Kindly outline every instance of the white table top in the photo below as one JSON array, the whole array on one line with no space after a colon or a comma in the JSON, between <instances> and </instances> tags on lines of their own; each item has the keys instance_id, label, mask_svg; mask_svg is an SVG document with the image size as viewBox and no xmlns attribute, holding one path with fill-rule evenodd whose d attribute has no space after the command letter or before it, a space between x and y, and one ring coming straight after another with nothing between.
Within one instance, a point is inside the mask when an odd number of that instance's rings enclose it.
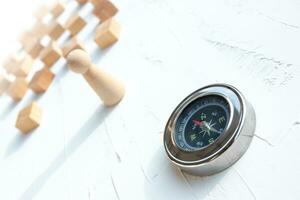
<instances>
[{"instance_id":1,"label":"white table top","mask_svg":"<svg viewBox=\"0 0 300 200\"><path fill-rule=\"evenodd\" d=\"M156 199L192 199L230 199L299 199L300 157L297 143L300 139L299 126L300 97L299 92L300 76L300 2L296 0L259 0L254 1L224 0L201 1L197 0L180 1L164 0L113 0L120 10L117 18L123 27L120 41L112 47L101 52L93 42L94 30L97 20L88 12L92 5L88 5L79 11L89 21L89 25L78 37L87 43L88 50L96 64L121 79L126 84L127 90L126 96L120 104L112 109L104 108L101 102L82 77L68 70L62 58L53 68L56 74L55 80L47 92L41 96L36 96L30 90L21 102L15 103L7 96L0 97L0 199L122 199ZM208 177L194 177L182 172L170 164L162 146L162 137L165 124L174 107L189 93L207 84L223 82L236 86L254 106L257 117L257 126L254 139L248 151L234 166L219 174ZM37 1L30 0L22 1L12 0L3 2L0 9L1 39L0 53L3 58L12 48L16 35L12 32L22 30L22 25L31 20L29 16ZM14 126L18 111L32 101L36 100L43 109L44 114L41 126L28 136L22 136ZM68 1L68 11L59 19L63 21L76 9L76 1ZM37 61L36 68L40 67Z\"/></svg>"}]
</instances>

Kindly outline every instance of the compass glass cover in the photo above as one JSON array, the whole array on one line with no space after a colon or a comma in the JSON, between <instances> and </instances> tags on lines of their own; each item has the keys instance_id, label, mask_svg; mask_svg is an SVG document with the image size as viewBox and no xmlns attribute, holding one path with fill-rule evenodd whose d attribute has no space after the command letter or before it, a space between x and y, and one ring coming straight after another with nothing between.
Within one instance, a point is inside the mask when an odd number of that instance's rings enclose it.
<instances>
[{"instance_id":1,"label":"compass glass cover","mask_svg":"<svg viewBox=\"0 0 300 200\"><path fill-rule=\"evenodd\" d=\"M188 104L186 108L183 109L176 122L173 137L176 144L182 150L191 152L203 149L214 143L224 132L227 126L229 119L230 113L229 105L226 99L220 96L216 95L210 95L201 97Z\"/></svg>"}]
</instances>

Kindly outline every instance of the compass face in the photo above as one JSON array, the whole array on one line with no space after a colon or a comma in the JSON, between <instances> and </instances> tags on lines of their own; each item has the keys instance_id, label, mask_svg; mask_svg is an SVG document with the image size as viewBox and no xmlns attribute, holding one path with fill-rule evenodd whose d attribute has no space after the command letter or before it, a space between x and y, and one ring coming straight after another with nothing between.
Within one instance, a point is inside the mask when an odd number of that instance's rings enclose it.
<instances>
[{"instance_id":1,"label":"compass face","mask_svg":"<svg viewBox=\"0 0 300 200\"><path fill-rule=\"evenodd\" d=\"M229 120L230 112L229 105L226 99L220 96L216 95L208 95L197 99L190 103L181 113L176 121L175 130L173 137L177 146L182 150L190 152L200 150L205 148L214 143L224 132L227 126Z\"/></svg>"}]
</instances>

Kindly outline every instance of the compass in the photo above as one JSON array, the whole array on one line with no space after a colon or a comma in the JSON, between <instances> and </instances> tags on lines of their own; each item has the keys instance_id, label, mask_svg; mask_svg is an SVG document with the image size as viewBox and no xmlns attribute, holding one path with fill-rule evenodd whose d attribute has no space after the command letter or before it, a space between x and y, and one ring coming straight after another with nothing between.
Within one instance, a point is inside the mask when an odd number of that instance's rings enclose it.
<instances>
[{"instance_id":1,"label":"compass","mask_svg":"<svg viewBox=\"0 0 300 200\"><path fill-rule=\"evenodd\" d=\"M254 110L251 105L235 87L225 84L214 84L202 88L192 93L181 102L173 112L167 123L164 134L164 145L168 156L174 164L186 171L201 176L214 174L227 168L236 162L245 152L250 144L253 137L256 123Z\"/></svg>"}]
</instances>

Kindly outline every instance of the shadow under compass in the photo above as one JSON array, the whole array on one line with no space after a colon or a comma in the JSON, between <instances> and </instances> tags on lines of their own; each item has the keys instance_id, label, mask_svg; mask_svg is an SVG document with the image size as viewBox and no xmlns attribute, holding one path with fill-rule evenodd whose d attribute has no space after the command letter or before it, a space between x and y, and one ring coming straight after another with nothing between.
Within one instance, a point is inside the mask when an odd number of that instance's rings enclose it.
<instances>
[{"instance_id":1,"label":"shadow under compass","mask_svg":"<svg viewBox=\"0 0 300 200\"><path fill-rule=\"evenodd\" d=\"M221 182L224 177L228 172L228 170L225 170L217 174L209 176L202 177L189 174L180 169L171 163L166 154L164 149L160 148L153 155L149 164L145 166L145 173L149 179L144 181L145 195L147 200L162 199L207 199L211 191ZM153 163L157 163L154 166Z\"/></svg>"}]
</instances>

